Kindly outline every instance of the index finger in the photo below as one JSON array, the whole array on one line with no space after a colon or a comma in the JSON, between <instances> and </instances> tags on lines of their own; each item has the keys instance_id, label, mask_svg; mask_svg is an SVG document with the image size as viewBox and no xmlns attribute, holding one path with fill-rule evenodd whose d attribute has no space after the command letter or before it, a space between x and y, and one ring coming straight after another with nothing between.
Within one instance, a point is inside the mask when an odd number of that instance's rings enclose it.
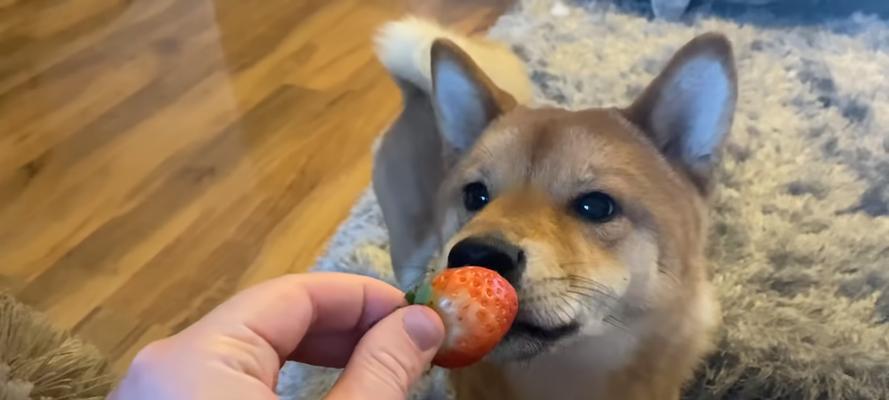
<instances>
[{"instance_id":1,"label":"index finger","mask_svg":"<svg viewBox=\"0 0 889 400\"><path fill-rule=\"evenodd\" d=\"M214 310L190 329L201 330L207 329L216 330L227 327L242 326L257 334L276 352L280 363L288 359L296 350L306 336L329 338L328 342L338 337L350 338L355 337L360 338L367 329L405 302L401 291L379 280L364 276L341 273L310 273L284 276L260 284L241 292ZM321 350L334 360L347 359L353 348L333 344Z\"/></svg>"}]
</instances>

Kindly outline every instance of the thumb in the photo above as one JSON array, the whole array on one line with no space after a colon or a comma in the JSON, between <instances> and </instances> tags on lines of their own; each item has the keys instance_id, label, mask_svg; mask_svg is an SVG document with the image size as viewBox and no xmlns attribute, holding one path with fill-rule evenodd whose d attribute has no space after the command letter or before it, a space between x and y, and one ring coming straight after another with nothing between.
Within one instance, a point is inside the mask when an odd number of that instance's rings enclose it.
<instances>
[{"instance_id":1,"label":"thumb","mask_svg":"<svg viewBox=\"0 0 889 400\"><path fill-rule=\"evenodd\" d=\"M421 376L435 355L444 337L444 327L440 318L431 309L421 306L408 306L394 312L374 325L361 339L339 379L325 399L330 400L352 400L356 399L405 400L411 387Z\"/></svg>"}]
</instances>

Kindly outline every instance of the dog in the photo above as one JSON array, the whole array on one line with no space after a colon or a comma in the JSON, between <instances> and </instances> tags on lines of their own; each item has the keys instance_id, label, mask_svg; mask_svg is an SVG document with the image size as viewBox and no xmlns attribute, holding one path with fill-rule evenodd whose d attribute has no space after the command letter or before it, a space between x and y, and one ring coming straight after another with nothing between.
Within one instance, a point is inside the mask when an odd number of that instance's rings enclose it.
<instances>
[{"instance_id":1,"label":"dog","mask_svg":"<svg viewBox=\"0 0 889 400\"><path fill-rule=\"evenodd\" d=\"M731 128L737 96L736 76L731 46L723 35L711 33L696 37L678 51L661 72L632 104L625 107L572 110L531 106L532 86L522 63L507 46L479 38L461 36L415 17L385 24L377 38L378 57L402 89L405 109L380 140L375 156L372 184L391 238L392 265L400 285L407 289L437 269L476 265L496 270L517 289L520 310L508 334L483 362L450 374L457 399L677 399L703 357L711 351L720 315L705 257L708 199L721 148Z\"/></svg>"}]
</instances>

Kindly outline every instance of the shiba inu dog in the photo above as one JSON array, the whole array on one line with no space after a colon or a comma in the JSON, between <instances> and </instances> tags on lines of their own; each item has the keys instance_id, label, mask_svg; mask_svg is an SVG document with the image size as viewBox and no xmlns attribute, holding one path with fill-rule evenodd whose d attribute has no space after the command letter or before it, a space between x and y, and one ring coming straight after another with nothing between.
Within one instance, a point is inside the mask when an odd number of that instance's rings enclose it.
<instances>
[{"instance_id":1,"label":"shiba inu dog","mask_svg":"<svg viewBox=\"0 0 889 400\"><path fill-rule=\"evenodd\" d=\"M373 185L391 236L392 263L401 286L410 287L428 271L476 264L498 271L514 285L519 295L519 313L508 335L484 362L452 373L457 399L678 399L683 385L712 346L712 335L719 322L719 308L713 295L704 251L707 231L706 201L722 143L731 129L737 91L731 44L720 34L705 34L684 45L636 101L626 107L574 110L530 107L531 86L520 61L504 45L458 35L421 20L410 18L385 25L377 39L379 57L403 90L405 109L381 140L375 159Z\"/></svg>"}]
</instances>

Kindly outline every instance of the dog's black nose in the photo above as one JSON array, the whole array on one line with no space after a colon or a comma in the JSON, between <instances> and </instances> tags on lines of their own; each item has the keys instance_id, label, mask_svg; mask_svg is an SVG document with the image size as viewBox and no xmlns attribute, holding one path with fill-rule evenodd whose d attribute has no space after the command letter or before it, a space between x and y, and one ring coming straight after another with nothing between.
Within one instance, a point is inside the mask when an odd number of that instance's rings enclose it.
<instances>
[{"instance_id":1,"label":"dog's black nose","mask_svg":"<svg viewBox=\"0 0 889 400\"><path fill-rule=\"evenodd\" d=\"M497 272L513 284L517 283L525 264L524 252L518 247L496 236L477 236L467 238L454 245L448 255L448 268L454 268L466 266L478 266L488 268Z\"/></svg>"}]
</instances>

